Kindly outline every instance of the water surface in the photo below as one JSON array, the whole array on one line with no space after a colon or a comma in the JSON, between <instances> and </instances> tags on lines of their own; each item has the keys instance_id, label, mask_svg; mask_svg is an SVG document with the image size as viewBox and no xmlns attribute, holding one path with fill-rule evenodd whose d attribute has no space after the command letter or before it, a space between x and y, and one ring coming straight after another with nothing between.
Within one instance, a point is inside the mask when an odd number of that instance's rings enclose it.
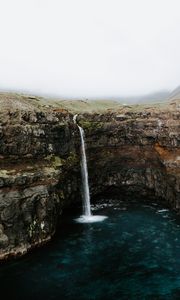
<instances>
[{"instance_id":1,"label":"water surface","mask_svg":"<svg viewBox=\"0 0 180 300\"><path fill-rule=\"evenodd\" d=\"M46 246L18 260L11 262L0 267L0 299L28 299L59 299L83 300L88 299L121 299L164 299L180 299L180 220L175 214L156 204L149 205L133 203L129 205L120 204L95 206L92 213L109 217L102 222L78 224L74 220L74 216L66 217L60 227L56 238Z\"/></svg>"}]
</instances>

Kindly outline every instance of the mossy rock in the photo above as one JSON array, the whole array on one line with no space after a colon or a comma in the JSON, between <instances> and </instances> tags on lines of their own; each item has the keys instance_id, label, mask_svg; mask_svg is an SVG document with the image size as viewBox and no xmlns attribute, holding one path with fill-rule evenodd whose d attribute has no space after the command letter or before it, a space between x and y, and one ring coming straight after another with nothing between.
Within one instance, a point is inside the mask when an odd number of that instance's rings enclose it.
<instances>
[{"instance_id":1,"label":"mossy rock","mask_svg":"<svg viewBox=\"0 0 180 300\"><path fill-rule=\"evenodd\" d=\"M79 123L82 128L86 131L86 130L90 131L94 131L102 128L104 124L104 122L100 122L86 121L81 120Z\"/></svg>"},{"instance_id":2,"label":"mossy rock","mask_svg":"<svg viewBox=\"0 0 180 300\"><path fill-rule=\"evenodd\" d=\"M58 156L52 155L48 155L45 159L51 163L54 168L57 168L63 166L64 162L65 161Z\"/></svg>"},{"instance_id":3,"label":"mossy rock","mask_svg":"<svg viewBox=\"0 0 180 300\"><path fill-rule=\"evenodd\" d=\"M79 159L78 155L74 152L71 152L67 159L66 160L66 164L69 166L74 165L78 163L79 163Z\"/></svg>"},{"instance_id":4,"label":"mossy rock","mask_svg":"<svg viewBox=\"0 0 180 300\"><path fill-rule=\"evenodd\" d=\"M70 152L69 156L65 159L58 156L52 155L48 155L45 159L50 162L51 166L56 169L57 168L59 168L65 166L71 166L76 164L79 163L79 159L78 155L74 152Z\"/></svg>"}]
</instances>

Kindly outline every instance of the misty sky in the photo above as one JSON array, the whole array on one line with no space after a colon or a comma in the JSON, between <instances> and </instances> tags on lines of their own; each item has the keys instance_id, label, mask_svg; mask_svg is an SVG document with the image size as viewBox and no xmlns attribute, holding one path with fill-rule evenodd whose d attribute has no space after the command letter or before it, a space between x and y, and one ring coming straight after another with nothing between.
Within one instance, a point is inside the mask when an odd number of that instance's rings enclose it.
<instances>
[{"instance_id":1,"label":"misty sky","mask_svg":"<svg viewBox=\"0 0 180 300\"><path fill-rule=\"evenodd\" d=\"M175 0L0 0L0 89L22 90L31 92L71 97L114 96L145 94L154 91L165 89L173 89L180 84L180 0Z\"/></svg>"}]
</instances>

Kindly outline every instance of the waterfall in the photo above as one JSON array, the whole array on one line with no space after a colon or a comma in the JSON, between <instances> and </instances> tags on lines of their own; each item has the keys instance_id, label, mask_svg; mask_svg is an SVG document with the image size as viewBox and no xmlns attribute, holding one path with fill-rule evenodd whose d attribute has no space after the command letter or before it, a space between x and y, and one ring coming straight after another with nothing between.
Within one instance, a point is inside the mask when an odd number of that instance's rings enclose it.
<instances>
[{"instance_id":1,"label":"waterfall","mask_svg":"<svg viewBox=\"0 0 180 300\"><path fill-rule=\"evenodd\" d=\"M90 198L89 188L88 177L88 172L86 155L85 146L84 136L84 132L83 128L78 125L79 131L80 131L81 143L81 169L82 179L83 197L83 214L86 216L91 216Z\"/></svg>"},{"instance_id":2,"label":"waterfall","mask_svg":"<svg viewBox=\"0 0 180 300\"><path fill-rule=\"evenodd\" d=\"M82 188L83 194L82 192L83 200L83 215L75 221L81 222L79 223L94 222L101 221L108 217L104 216L92 216L91 212L90 199L89 187L88 176L88 171L86 154L85 145L85 136L84 131L82 127L78 125L76 119L77 119L77 115L76 114L73 118L74 123L77 125L80 133L81 143L81 168L82 184Z\"/></svg>"}]
</instances>

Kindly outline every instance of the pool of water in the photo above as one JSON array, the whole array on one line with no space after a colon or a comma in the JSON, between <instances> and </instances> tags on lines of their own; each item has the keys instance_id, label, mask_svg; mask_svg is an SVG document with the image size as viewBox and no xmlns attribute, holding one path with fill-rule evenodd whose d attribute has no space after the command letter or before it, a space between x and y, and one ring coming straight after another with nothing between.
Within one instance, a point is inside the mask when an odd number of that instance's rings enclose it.
<instances>
[{"instance_id":1,"label":"pool of water","mask_svg":"<svg viewBox=\"0 0 180 300\"><path fill-rule=\"evenodd\" d=\"M135 203L130 205L118 204L93 206L93 214L109 216L103 222L93 223L78 223L74 221L74 216L65 217L54 240L47 245L18 260L0 266L0 299L28 299L73 299L101 299L105 300L118 299L180 299L180 219L173 213L156 204L148 205Z\"/></svg>"}]
</instances>

